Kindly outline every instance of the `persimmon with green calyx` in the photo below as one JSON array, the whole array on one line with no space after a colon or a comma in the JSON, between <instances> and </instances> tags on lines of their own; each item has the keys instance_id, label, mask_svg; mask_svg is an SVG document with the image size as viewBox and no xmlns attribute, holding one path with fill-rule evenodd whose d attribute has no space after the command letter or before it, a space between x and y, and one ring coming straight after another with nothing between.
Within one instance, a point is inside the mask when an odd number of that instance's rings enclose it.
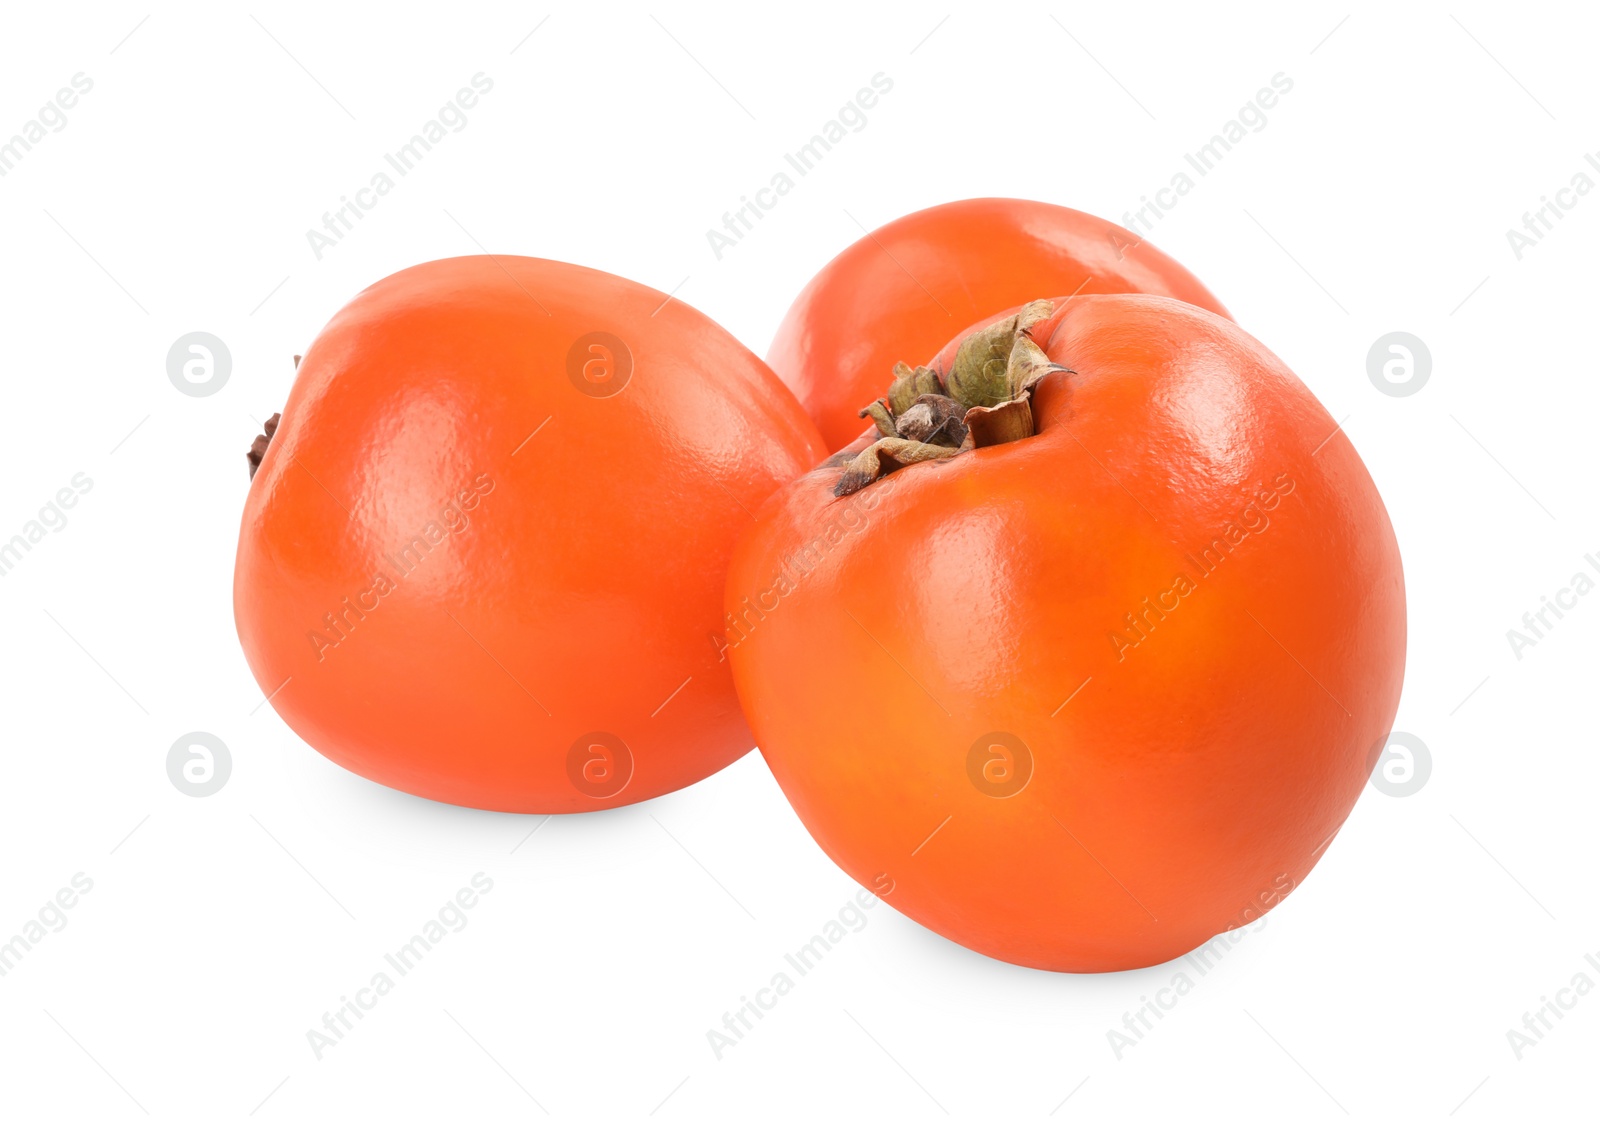
<instances>
[{"instance_id":1,"label":"persimmon with green calyx","mask_svg":"<svg viewBox=\"0 0 1600 1131\"><path fill-rule=\"evenodd\" d=\"M1160 964L1262 915L1302 882L1348 817L1392 725L1401 688L1406 634L1401 558L1385 507L1359 455L1328 413L1279 359L1229 320L1167 297L1123 295L1066 297L998 313L954 339L924 367L900 366L856 442L775 494L740 538L728 577L726 640L737 689L761 751L807 829L839 867L876 890L908 916L960 944L1008 962L1060 971L1108 971Z\"/></svg>"},{"instance_id":2,"label":"persimmon with green calyx","mask_svg":"<svg viewBox=\"0 0 1600 1131\"><path fill-rule=\"evenodd\" d=\"M1142 293L1177 298L1226 317L1228 311L1196 277L1141 236L1096 216L1048 203L1018 199L982 198L946 203L907 215L868 233L824 266L793 301L766 354L769 364L797 395L832 451L848 443L860 430L858 409L883 393L884 376L896 361L926 359L969 324L1043 295Z\"/></svg>"},{"instance_id":3,"label":"persimmon with green calyx","mask_svg":"<svg viewBox=\"0 0 1600 1131\"><path fill-rule=\"evenodd\" d=\"M335 762L365 777L426 798L487 809L555 813L614 807L682 788L729 764L753 746L718 646L723 579L736 536L770 493L824 456L819 437L793 397L759 359L699 312L648 287L572 264L508 256L470 256L413 266L370 286L335 316L306 352L283 410L255 441L237 556L233 599L239 639L264 697L299 736Z\"/></svg>"}]
</instances>

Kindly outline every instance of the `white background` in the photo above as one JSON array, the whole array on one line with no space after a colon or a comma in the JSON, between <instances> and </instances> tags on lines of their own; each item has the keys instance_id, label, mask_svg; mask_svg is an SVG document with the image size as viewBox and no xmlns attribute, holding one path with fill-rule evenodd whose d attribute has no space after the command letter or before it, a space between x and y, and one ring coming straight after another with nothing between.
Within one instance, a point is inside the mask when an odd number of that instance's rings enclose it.
<instances>
[{"instance_id":1,"label":"white background","mask_svg":"<svg viewBox=\"0 0 1600 1131\"><path fill-rule=\"evenodd\" d=\"M1519 660L1505 634L1600 552L1594 498L1596 193L1518 260L1505 236L1600 150L1592 15L1573 7L1267 5L1215 11L1145 2L1135 7L760 5L624 8L401 5L8 6L0 36L0 137L10 136L79 71L94 89L1 180L0 541L12 537L79 471L94 487L0 584L5 777L0 793L0 938L19 930L77 872L94 888L0 983L0 1120L9 1126L488 1126L648 1120L668 1126L917 1125L939 1121L1149 1126L1173 1122L1523 1126L1593 1117L1600 992L1587 997L1518 1060L1505 1036L1598 953L1594 695L1600 596L1590 596ZM1314 874L1119 1060L1106 1035L1181 967L1076 977L1013 968L962 950L881 906L719 1061L706 1038L856 891L813 845L757 755L692 788L624 811L549 819L476 812L415 800L349 775L308 748L261 702L232 628L231 576L249 441L290 388L293 356L359 288L416 261L488 250L572 260L676 292L761 352L803 282L864 230L946 199L1003 194L1058 202L1117 219L1151 194L1279 71L1295 88L1153 231L1344 420L1388 503L1406 563L1411 648L1397 725L1432 750L1433 775L1409 798L1368 790ZM305 1037L478 871L495 882L471 918L319 1061ZM495 83L468 119L319 262L305 236L478 71ZM719 262L704 236L879 71L895 84L867 119ZM185 797L166 778L168 746L199 729L231 748L233 776L214 797ZM233 375L215 396L183 396L166 377L168 346L197 329L228 343ZM1431 347L1432 378L1415 396L1386 396L1367 377L1368 347L1398 329Z\"/></svg>"}]
</instances>

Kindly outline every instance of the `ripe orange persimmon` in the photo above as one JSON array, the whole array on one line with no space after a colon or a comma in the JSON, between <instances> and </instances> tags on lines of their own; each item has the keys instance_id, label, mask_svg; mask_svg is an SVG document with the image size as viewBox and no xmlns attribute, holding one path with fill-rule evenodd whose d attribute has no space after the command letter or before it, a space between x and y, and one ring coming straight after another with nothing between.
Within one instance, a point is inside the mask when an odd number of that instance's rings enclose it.
<instances>
[{"instance_id":1,"label":"ripe orange persimmon","mask_svg":"<svg viewBox=\"0 0 1600 1131\"><path fill-rule=\"evenodd\" d=\"M1003 309L1047 295L1142 293L1178 298L1227 317L1227 311L1199 280L1140 236L1098 217L1056 205L1019 199L985 198L947 203L907 215L864 236L823 267L793 302L767 353L768 363L799 397L832 451L845 445L860 432L859 408L881 394L884 376L896 361L918 362L929 357L965 326Z\"/></svg>"},{"instance_id":2,"label":"ripe orange persimmon","mask_svg":"<svg viewBox=\"0 0 1600 1131\"><path fill-rule=\"evenodd\" d=\"M900 368L885 400L871 406L875 430L772 497L742 538L729 571L726 638L736 684L761 751L806 826L833 861L915 920L970 948L1013 963L1064 971L1106 971L1162 963L1263 914L1303 880L1348 816L1395 716L1404 666L1405 616L1401 559L1384 505L1358 454L1317 400L1275 356L1230 321L1170 298L1118 294L1060 299L1010 311L949 344L927 368Z\"/></svg>"},{"instance_id":3,"label":"ripe orange persimmon","mask_svg":"<svg viewBox=\"0 0 1600 1131\"><path fill-rule=\"evenodd\" d=\"M534 812L593 810L638 801L688 785L740 757L752 744L715 639L726 564L738 533L768 494L822 456L818 436L794 399L760 360L702 314L652 289L595 270L536 258L474 256L421 264L375 283L337 314L307 351L282 415L256 444L236 563L234 602L238 633L253 674L277 711L309 744L353 772L422 797L488 809Z\"/></svg>"}]
</instances>

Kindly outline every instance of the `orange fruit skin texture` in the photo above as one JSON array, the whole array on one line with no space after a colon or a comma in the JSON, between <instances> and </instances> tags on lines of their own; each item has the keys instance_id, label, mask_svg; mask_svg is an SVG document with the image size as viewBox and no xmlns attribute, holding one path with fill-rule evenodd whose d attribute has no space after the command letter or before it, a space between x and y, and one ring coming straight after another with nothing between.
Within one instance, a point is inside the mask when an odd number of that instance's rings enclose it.
<instances>
[{"instance_id":1,"label":"orange fruit skin texture","mask_svg":"<svg viewBox=\"0 0 1600 1131\"><path fill-rule=\"evenodd\" d=\"M965 326L999 310L1051 295L1141 293L1175 297L1227 317L1229 313L1208 289L1184 267L1132 232L1092 215L1051 204L1017 199L981 198L942 204L895 220L853 244L824 267L794 300L766 354L769 364L796 394L819 428L830 451L845 446L862 430L858 410L884 393L896 362L918 363L930 357Z\"/></svg>"},{"instance_id":2,"label":"orange fruit skin texture","mask_svg":"<svg viewBox=\"0 0 1600 1131\"><path fill-rule=\"evenodd\" d=\"M376 282L336 315L304 355L279 428L247 495L233 591L237 628L252 673L281 716L308 744L355 773L415 795L482 809L555 813L614 807L679 789L729 764L753 746L716 643L726 565L738 533L769 493L821 458L819 438L792 396L759 359L702 314L650 288L585 267L531 258L475 256L425 263ZM631 378L615 396L589 396L568 375L573 342L597 330L617 336L631 355ZM630 752L603 785L580 790L567 766L572 745L592 731L620 737ZM323 619L331 613L346 626L341 640Z\"/></svg>"},{"instance_id":3,"label":"orange fruit skin texture","mask_svg":"<svg viewBox=\"0 0 1600 1131\"><path fill-rule=\"evenodd\" d=\"M913 919L965 946L1011 963L1059 971L1110 971L1160 964L1257 918L1301 883L1351 811L1395 716L1404 667L1405 615L1401 558L1385 508L1362 461L1326 411L1279 359L1230 321L1171 299L1130 295L1069 298L1033 335L1052 359L1077 373L1049 375L1034 393L1036 436L898 470L850 497L833 498L837 469L814 469L770 499L736 549L727 588L730 661L757 743L806 827L836 864ZM975 742L998 731L1022 740L1034 763L1021 791L1002 797L979 788L967 765ZM1140 641L1127 625L1151 601ZM946 373L955 341L932 364Z\"/></svg>"}]
</instances>

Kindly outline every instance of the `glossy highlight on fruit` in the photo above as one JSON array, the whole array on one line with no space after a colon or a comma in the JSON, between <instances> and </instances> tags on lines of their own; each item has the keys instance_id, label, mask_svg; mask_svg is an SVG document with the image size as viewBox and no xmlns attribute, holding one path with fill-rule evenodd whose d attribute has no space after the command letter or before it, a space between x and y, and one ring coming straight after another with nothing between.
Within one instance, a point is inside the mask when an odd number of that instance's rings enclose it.
<instances>
[{"instance_id":1,"label":"glossy highlight on fruit","mask_svg":"<svg viewBox=\"0 0 1600 1131\"><path fill-rule=\"evenodd\" d=\"M1139 235L1096 216L1049 203L1005 198L980 198L943 204L904 216L862 237L821 269L792 303L767 353L768 363L798 397L834 451L860 433L859 409L881 394L891 366L900 361L916 364L929 358L964 327L1007 308L1050 295L1141 293L1176 298L1227 317L1225 308L1198 279Z\"/></svg>"},{"instance_id":2,"label":"glossy highlight on fruit","mask_svg":"<svg viewBox=\"0 0 1600 1131\"><path fill-rule=\"evenodd\" d=\"M737 535L768 495L823 455L814 427L763 363L702 314L650 288L572 264L508 256L471 256L413 266L369 287L337 314L307 351L280 419L257 442L237 555L234 602L239 637L256 680L282 718L314 748L354 772L407 792L455 804L522 812L572 812L624 805L688 785L735 760L752 746L717 642L725 568Z\"/></svg>"},{"instance_id":3,"label":"glossy highlight on fruit","mask_svg":"<svg viewBox=\"0 0 1600 1131\"><path fill-rule=\"evenodd\" d=\"M1167 297L1055 297L1046 316L1001 309L954 339L921 371L902 371L899 407L836 456L774 495L742 537L729 571L726 629L729 657L751 728L779 784L822 849L859 883L894 881L887 902L957 943L1008 962L1060 971L1108 971L1160 964L1266 913L1303 881L1349 815L1393 723L1403 676L1406 630L1401 556L1383 503L1359 455L1322 406L1278 358L1227 319ZM870 445L887 444L917 398L961 394L968 424L1019 401L1029 420L994 443L947 442L925 459L893 459L848 493L838 487ZM987 395L955 373L965 341L969 359L998 383Z\"/></svg>"}]
</instances>

